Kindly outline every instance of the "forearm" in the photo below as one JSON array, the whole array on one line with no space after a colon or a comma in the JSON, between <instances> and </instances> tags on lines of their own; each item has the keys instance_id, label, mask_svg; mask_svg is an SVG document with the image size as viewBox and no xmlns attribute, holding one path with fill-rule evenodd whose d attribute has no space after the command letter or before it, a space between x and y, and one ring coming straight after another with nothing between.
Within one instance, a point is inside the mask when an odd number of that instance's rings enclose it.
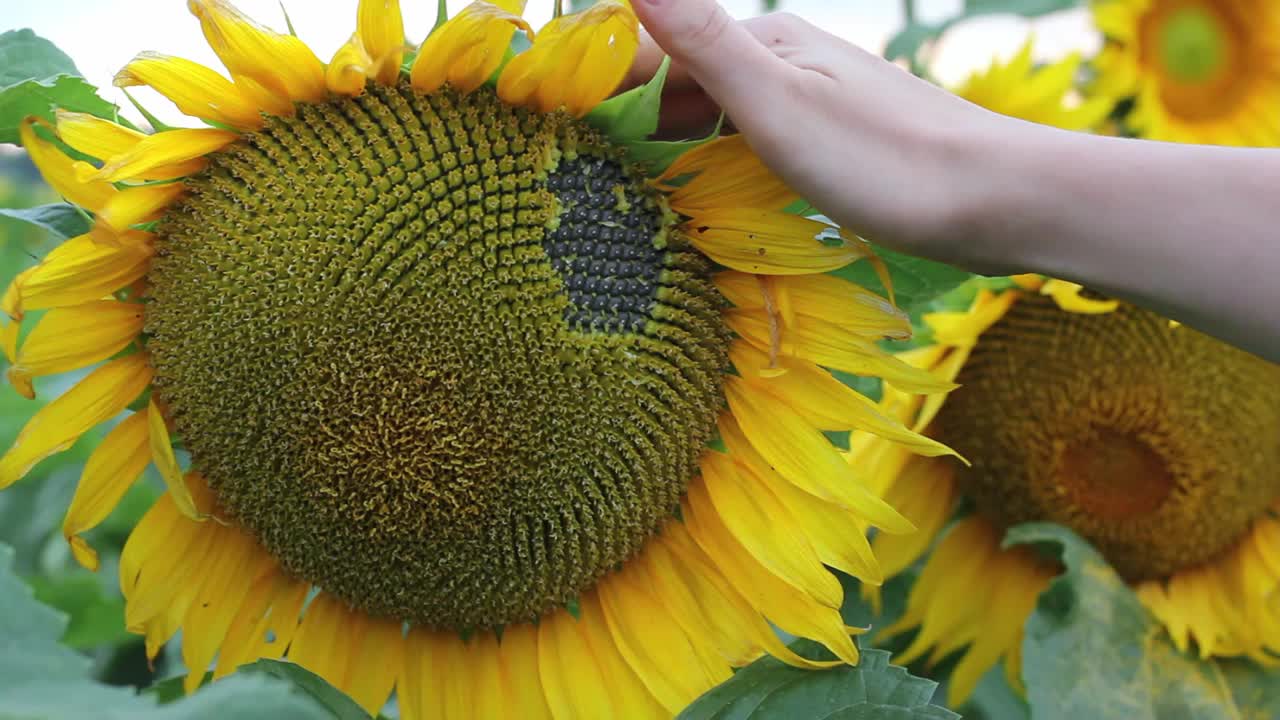
<instances>
[{"instance_id":1,"label":"forearm","mask_svg":"<svg viewBox=\"0 0 1280 720\"><path fill-rule=\"evenodd\" d=\"M984 207L973 212L982 247L1002 249L1007 260L1027 270L1074 281L1152 309L1272 360L1280 360L1280 164L1280 150L1208 148L1082 135L1018 123L1009 125L996 141L987 172Z\"/></svg>"}]
</instances>

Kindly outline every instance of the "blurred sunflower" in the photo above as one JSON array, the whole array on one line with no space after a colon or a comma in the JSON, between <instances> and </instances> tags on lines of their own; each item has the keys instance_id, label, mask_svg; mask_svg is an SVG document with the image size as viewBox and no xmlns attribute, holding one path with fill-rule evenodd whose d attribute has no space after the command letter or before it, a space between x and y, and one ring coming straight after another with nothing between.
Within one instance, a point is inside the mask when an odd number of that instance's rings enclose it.
<instances>
[{"instance_id":1,"label":"blurred sunflower","mask_svg":"<svg viewBox=\"0 0 1280 720\"><path fill-rule=\"evenodd\" d=\"M55 129L28 120L20 134L37 167L60 193L95 215L92 233L69 240L15 280L4 296L10 381L29 397L39 377L103 363L34 416L0 463L0 488L129 408L90 458L62 529L77 559L94 569L99 559L82 534L103 520L150 462L170 488L133 531L120 560L127 621L153 654L181 628L189 691L216 660L215 678L256 659L287 657L324 677L374 713L396 689L403 717L667 717L765 651L796 667L824 666L789 652L771 626L821 642L845 663L859 656L840 614L842 588L826 564L877 584L882 576L859 527L903 534L914 527L875 495L820 430L865 429L931 457L950 452L888 417L824 369L879 376L905 392L942 393L953 386L878 349L879 338L907 336L910 321L887 300L824 273L866 256L863 245L823 224L782 212L798 200L735 137L699 145L652 178L632 161L633 140L611 124L606 101L633 61L639 25L626 1L603 0L582 13L557 17L518 55L507 50L517 30L532 36L520 1L476 2L432 31L409 66L397 1L361 0L356 32L327 66L300 40L259 27L222 0L188 3L231 78L184 59L143 53L117 75L119 86L148 85L211 127L144 134L91 116L60 114ZM23 315L46 310L19 343ZM74 161L55 140L100 163ZM174 444L179 438L191 465L184 473Z\"/></svg>"},{"instance_id":2,"label":"blurred sunflower","mask_svg":"<svg viewBox=\"0 0 1280 720\"><path fill-rule=\"evenodd\" d=\"M1053 64L1037 67L1033 60L1034 41L1030 38L1009 62L994 61L986 70L975 73L953 90L960 97L999 113L1037 123L1071 130L1084 131L1096 129L1111 111L1113 103L1109 97L1100 94L1081 99L1073 98L1082 62L1080 54L1073 54Z\"/></svg>"},{"instance_id":3,"label":"blurred sunflower","mask_svg":"<svg viewBox=\"0 0 1280 720\"><path fill-rule=\"evenodd\" d=\"M940 459L914 459L866 435L856 438L851 455L872 468L888 499L923 530L918 535L876 538L873 545L889 576L905 570L936 544L911 592L904 617L883 632L920 631L899 659L907 663L929 653L932 662L964 649L952 678L949 703L962 703L985 672L1003 656L1010 683L1019 686L1022 625L1059 567L1025 547L1001 549L1003 530L1026 521L1052 521L1071 528L1098 548L1185 651L1193 640L1201 656L1230 655L1263 659L1280 649L1280 609L1273 601L1280 584L1280 521L1275 514L1280 488L1274 470L1280 458L1280 367L1135 307L1087 297L1073 284L1023 277L1020 288L1000 293L981 290L969 310L925 316L936 343L899 356L962 386L948 397L912 398L889 388L882 408L965 455L972 467ZM947 530L958 504L971 511ZM878 604L878 590L867 587L863 593Z\"/></svg>"},{"instance_id":4,"label":"blurred sunflower","mask_svg":"<svg viewBox=\"0 0 1280 720\"><path fill-rule=\"evenodd\" d=\"M1126 122L1142 137L1163 141L1224 145L1273 146L1280 142L1280 5L1267 0L1093 0L1095 26L1105 35L1106 45L1094 62L1099 93L1135 100Z\"/></svg>"}]
</instances>

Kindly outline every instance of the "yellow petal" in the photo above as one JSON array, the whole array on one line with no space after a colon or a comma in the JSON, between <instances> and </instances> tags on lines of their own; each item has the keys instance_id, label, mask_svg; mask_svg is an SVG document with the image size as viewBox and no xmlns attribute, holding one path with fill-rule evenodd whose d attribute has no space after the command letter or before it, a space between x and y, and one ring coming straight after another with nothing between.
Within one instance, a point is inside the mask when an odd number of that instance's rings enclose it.
<instances>
[{"instance_id":1,"label":"yellow petal","mask_svg":"<svg viewBox=\"0 0 1280 720\"><path fill-rule=\"evenodd\" d=\"M170 183L140 186L128 188L116 194L102 210L99 216L99 222L116 231L125 231L134 225L159 219L165 209L185 193L185 187L180 183Z\"/></svg>"},{"instance_id":2,"label":"yellow petal","mask_svg":"<svg viewBox=\"0 0 1280 720\"><path fill-rule=\"evenodd\" d=\"M386 702L394 685L404 646L400 622L387 619L373 618L360 611L352 610L339 600L321 592L308 607L289 650L291 660L319 675L350 696L371 715L376 715Z\"/></svg>"},{"instance_id":3,"label":"yellow petal","mask_svg":"<svg viewBox=\"0 0 1280 720\"><path fill-rule=\"evenodd\" d=\"M225 0L188 0L188 8L200 21L206 40L234 77L244 76L280 98L296 102L320 103L326 98L327 90L323 63L300 39L261 27Z\"/></svg>"},{"instance_id":4,"label":"yellow petal","mask_svg":"<svg viewBox=\"0 0 1280 720\"><path fill-rule=\"evenodd\" d=\"M398 81L406 43L402 16L399 0L360 0L357 17L357 34L365 51L372 60L372 65L369 70L369 77L384 85L393 85Z\"/></svg>"},{"instance_id":5,"label":"yellow petal","mask_svg":"<svg viewBox=\"0 0 1280 720\"><path fill-rule=\"evenodd\" d=\"M158 133L145 137L125 153L105 158L107 162L95 177L111 182L144 179L158 168L177 166L195 160L222 149L239 138L237 133L214 129L181 129Z\"/></svg>"},{"instance_id":6,"label":"yellow petal","mask_svg":"<svg viewBox=\"0 0 1280 720\"><path fill-rule=\"evenodd\" d=\"M78 562L87 569L94 571L98 570L98 555L80 535L103 521L114 509L124 495L142 473L151 460L148 436L147 414L138 412L130 415L109 432L87 460L74 496L65 516L62 531Z\"/></svg>"},{"instance_id":7,"label":"yellow petal","mask_svg":"<svg viewBox=\"0 0 1280 720\"><path fill-rule=\"evenodd\" d=\"M524 2L517 2L518 9L479 0L473 2L435 31L423 44L411 69L410 80L413 88L423 93L433 93L447 82L460 92L469 93L482 85L495 73L502 62L515 30L519 28L532 35L531 27L520 15Z\"/></svg>"},{"instance_id":8,"label":"yellow petal","mask_svg":"<svg viewBox=\"0 0 1280 720\"><path fill-rule=\"evenodd\" d=\"M775 176L754 153L743 135L732 135L707 143L685 153L674 162L657 181L658 186L669 192L669 200L673 209L688 216L695 216L703 211L720 208L755 208L780 211L799 201L800 197ZM695 175L681 186L672 182L690 175Z\"/></svg>"},{"instance_id":9,"label":"yellow petal","mask_svg":"<svg viewBox=\"0 0 1280 720\"><path fill-rule=\"evenodd\" d=\"M724 526L716 512L699 501L696 505L691 498L682 505L685 525L697 543L740 593L749 599L769 620L788 633L821 642L839 658L850 664L857 664L858 652L841 619L838 610L826 606L778 578L757 562Z\"/></svg>"},{"instance_id":10,"label":"yellow petal","mask_svg":"<svg viewBox=\"0 0 1280 720\"><path fill-rule=\"evenodd\" d=\"M265 122L260 107L245 96L232 82L208 67L185 59L152 53L144 53L139 55L115 76L114 83L117 87L149 86L171 101L185 114L246 131L260 129Z\"/></svg>"},{"instance_id":11,"label":"yellow petal","mask_svg":"<svg viewBox=\"0 0 1280 720\"><path fill-rule=\"evenodd\" d=\"M875 402L840 382L829 373L813 363L795 358L779 357L774 364L785 373L764 375L770 363L766 353L739 340L732 343L730 358L746 383L771 395L795 410L814 426L826 430L861 430L874 433L926 456L958 455L955 451L936 441L912 431L900 422L882 413Z\"/></svg>"},{"instance_id":12,"label":"yellow petal","mask_svg":"<svg viewBox=\"0 0 1280 720\"><path fill-rule=\"evenodd\" d=\"M768 399L744 384L740 378L728 377L725 389L730 408L751 447L783 476L806 492L853 511L868 522L888 532L899 533L913 532L914 526L880 498L871 493L825 437L791 409ZM729 445L730 453L737 453L733 445ZM726 445L732 438L725 437Z\"/></svg>"},{"instance_id":13,"label":"yellow petal","mask_svg":"<svg viewBox=\"0 0 1280 720\"><path fill-rule=\"evenodd\" d=\"M81 153L106 161L132 151L150 136L85 113L76 113L59 110L57 114L57 132L61 140ZM187 176L202 170L207 164L203 159L196 157L169 164L159 164L137 173L134 178L142 180L169 180ZM85 163L76 165L78 178L83 182L101 179L112 181L126 178L114 178L100 177L98 168Z\"/></svg>"},{"instance_id":14,"label":"yellow petal","mask_svg":"<svg viewBox=\"0 0 1280 720\"><path fill-rule=\"evenodd\" d=\"M235 528L217 528L217 541L210 550L210 556L200 569L199 588L183 618L182 657L189 671L183 688L190 694L199 687L231 624L239 607L250 587L245 579L252 576L255 564L265 554L247 535Z\"/></svg>"},{"instance_id":15,"label":"yellow petal","mask_svg":"<svg viewBox=\"0 0 1280 720\"><path fill-rule=\"evenodd\" d=\"M299 616L310 589L309 584L291 579L284 574L273 560L265 562L250 582L251 586L223 642L214 674L215 680L230 674L239 667L261 658L280 659L289 645L299 623Z\"/></svg>"},{"instance_id":16,"label":"yellow petal","mask_svg":"<svg viewBox=\"0 0 1280 720\"><path fill-rule=\"evenodd\" d=\"M685 234L698 249L720 264L743 272L774 275L807 275L834 271L866 256L866 246L834 236L821 241L818 237L836 229L824 223L783 212L746 208L708 210L700 213L684 226Z\"/></svg>"},{"instance_id":17,"label":"yellow petal","mask_svg":"<svg viewBox=\"0 0 1280 720\"><path fill-rule=\"evenodd\" d=\"M166 421L153 397L147 408L149 431L149 439L153 460L169 490L169 494L180 512L189 519L197 520L204 519L197 508L184 474L179 465L173 450Z\"/></svg>"},{"instance_id":18,"label":"yellow petal","mask_svg":"<svg viewBox=\"0 0 1280 720\"><path fill-rule=\"evenodd\" d=\"M830 275L778 276L763 278L757 275L735 271L725 271L715 275L713 279L717 287L735 307L745 310L767 311L763 280L773 292L775 302L779 304L785 299L792 313L817 318L874 338L909 339L912 331L909 316L878 295L857 285Z\"/></svg>"},{"instance_id":19,"label":"yellow petal","mask_svg":"<svg viewBox=\"0 0 1280 720\"><path fill-rule=\"evenodd\" d=\"M840 326L805 315L797 315L794 323L784 326L775 340L776 327L771 327L769 317L758 312L730 309L723 314L726 324L743 338L758 348L769 351L777 341L779 354L807 360L822 366L860 375L881 378L896 388L908 392L925 394L942 393L955 389L955 384L935 376L929 372L909 365L885 351L869 338L850 331Z\"/></svg>"},{"instance_id":20,"label":"yellow petal","mask_svg":"<svg viewBox=\"0 0 1280 720\"><path fill-rule=\"evenodd\" d=\"M631 66L638 46L638 21L626 0L601 0L585 10L554 19L539 32L530 49L516 56L504 69L498 85L499 96L513 105L528 105L548 114L562 108L579 118L588 113L615 90Z\"/></svg>"},{"instance_id":21,"label":"yellow petal","mask_svg":"<svg viewBox=\"0 0 1280 720\"><path fill-rule=\"evenodd\" d=\"M742 477L727 455L713 451L704 454L701 462L702 482L691 483L688 489L690 503L716 513L734 538L762 565L775 575L828 607L839 608L843 598L841 584L823 565L804 532L768 488L757 484L753 489Z\"/></svg>"},{"instance_id":22,"label":"yellow petal","mask_svg":"<svg viewBox=\"0 0 1280 720\"><path fill-rule=\"evenodd\" d=\"M0 489L7 487L26 475L34 465L45 458L68 448L88 430L120 413L147 388L153 376L146 353L136 353L108 363L97 369L64 394L40 409L25 426L8 452L0 460Z\"/></svg>"},{"instance_id":23,"label":"yellow petal","mask_svg":"<svg viewBox=\"0 0 1280 720\"><path fill-rule=\"evenodd\" d=\"M925 554L950 517L957 496L954 463L926 458L915 458L907 463L895 479L893 485L885 495L887 501L906 516L919 530L915 533L898 535L878 534L873 541L875 554L888 576L893 577L906 570Z\"/></svg>"},{"instance_id":24,"label":"yellow petal","mask_svg":"<svg viewBox=\"0 0 1280 720\"><path fill-rule=\"evenodd\" d=\"M353 34L349 40L337 51L326 69L326 82L329 90L337 94L355 97L361 95L365 90L367 79L372 73L374 61L364 48L358 35Z\"/></svg>"},{"instance_id":25,"label":"yellow petal","mask_svg":"<svg viewBox=\"0 0 1280 720\"><path fill-rule=\"evenodd\" d=\"M131 232L119 236L116 243L99 242L91 233L69 239L47 254L44 260L28 272L17 287L17 306L9 309L20 313L27 310L68 307L98 300L123 288L143 277L148 270L154 251L151 234Z\"/></svg>"},{"instance_id":26,"label":"yellow petal","mask_svg":"<svg viewBox=\"0 0 1280 720\"><path fill-rule=\"evenodd\" d=\"M74 160L66 155L53 144L38 137L34 129L34 124L41 121L29 117L20 124L19 131L22 144L44 179L57 193L71 202L95 213L101 212L119 193L111 184L104 181L81 182L76 173Z\"/></svg>"},{"instance_id":27,"label":"yellow petal","mask_svg":"<svg viewBox=\"0 0 1280 720\"><path fill-rule=\"evenodd\" d=\"M1065 311L1080 314L1108 314L1116 311L1119 307L1119 302L1115 300L1100 300L1083 297L1081 294L1085 288L1077 284L1059 280L1049 279L1040 290L1042 294L1052 297L1058 306Z\"/></svg>"},{"instance_id":28,"label":"yellow petal","mask_svg":"<svg viewBox=\"0 0 1280 720\"><path fill-rule=\"evenodd\" d=\"M1004 317L1019 297L1019 292L1005 292L997 294L983 289L978 295L969 310L960 312L949 312L926 314L922 319L933 330L935 339L938 344L960 347L971 347L976 344L978 338L997 322Z\"/></svg>"},{"instance_id":29,"label":"yellow petal","mask_svg":"<svg viewBox=\"0 0 1280 720\"><path fill-rule=\"evenodd\" d=\"M694 647L689 637L650 592L639 570L633 565L629 565L601 581L597 587L602 609L612 637L623 657L652 693L672 715L676 715L703 693L730 677L728 663L711 664Z\"/></svg>"},{"instance_id":30,"label":"yellow petal","mask_svg":"<svg viewBox=\"0 0 1280 720\"><path fill-rule=\"evenodd\" d=\"M553 717L544 695L538 656L538 629L528 622L505 627L498 651L502 691L506 712L495 717L519 717L531 720L549 720Z\"/></svg>"},{"instance_id":31,"label":"yellow petal","mask_svg":"<svg viewBox=\"0 0 1280 720\"><path fill-rule=\"evenodd\" d=\"M25 382L21 388L27 397L34 397L30 384L31 378L75 370L106 359L125 349L141 333L143 326L143 305L104 300L66 308L54 309L45 314L23 343L17 354L16 362L9 370L11 380L18 376Z\"/></svg>"}]
</instances>

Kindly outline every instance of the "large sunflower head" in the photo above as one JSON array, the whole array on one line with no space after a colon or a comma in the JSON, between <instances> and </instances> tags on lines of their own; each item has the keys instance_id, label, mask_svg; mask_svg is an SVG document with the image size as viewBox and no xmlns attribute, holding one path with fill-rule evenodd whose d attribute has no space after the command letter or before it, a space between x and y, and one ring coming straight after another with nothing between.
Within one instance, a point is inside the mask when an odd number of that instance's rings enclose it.
<instances>
[{"instance_id":1,"label":"large sunflower head","mask_svg":"<svg viewBox=\"0 0 1280 720\"><path fill-rule=\"evenodd\" d=\"M1092 543L1132 585L1183 650L1194 640L1202 655L1263 655L1280 647L1280 613L1272 600L1280 584L1280 565L1271 544L1280 528L1273 514L1280 492L1274 469L1280 460L1280 367L1147 311L1082 295L1077 285L1022 277L1022 288L999 293L982 290L968 310L925 316L937 343L903 357L962 386L949 396L920 400L889 390L884 410L954 447L973 463L968 468L947 460L911 458L892 448L882 450L878 468L888 495L926 534L917 538L877 537L875 545L890 575L912 564L941 536L910 596L908 612L889 632L921 626L904 662L931 651L935 660L969 644L956 671L950 699L961 702L988 667L1003 656L1016 684L1023 622L1057 569L1027 548L1001 549L1003 530L1024 522L1047 521L1067 526ZM959 499L970 514L947 530ZM861 445L875 447L879 441L863 437Z\"/></svg>"},{"instance_id":2,"label":"large sunflower head","mask_svg":"<svg viewBox=\"0 0 1280 720\"><path fill-rule=\"evenodd\" d=\"M1113 96L1134 98L1127 122L1141 136L1158 140L1204 144L1270 146L1280 144L1280 15L1280 6L1266 0L1093 0L1095 22L1107 41L1095 63L1098 73L1097 90Z\"/></svg>"},{"instance_id":3,"label":"large sunflower head","mask_svg":"<svg viewBox=\"0 0 1280 720\"><path fill-rule=\"evenodd\" d=\"M170 489L133 531L120 562L127 622L153 654L181 628L190 689L216 659L215 678L257 658L289 656L376 710L396 687L405 717L669 715L764 651L797 666L818 666L782 646L773 628L820 641L845 663L857 660L833 566L876 584L882 576L860 527L903 534L913 526L872 492L821 431L869 430L928 456L948 454L836 380L826 368L881 377L906 392L941 393L952 385L879 350L877 340L907 335L910 321L888 301L825 273L866 256L862 243L830 226L783 211L798 200L737 138L679 145L644 143L645 105L662 83L609 100L637 49L637 21L626 1L604 0L535 32L520 17L523 1L476 2L431 32L410 62L397 2L362 0L355 34L326 65L300 39L258 26L222 0L188 3L230 77L184 59L143 53L117 75L118 85L148 85L211 127L147 133L94 117L62 113L53 128L32 119L20 131L33 160L54 188L95 217L92 232L69 240L15 280L4 296L9 380L30 398L43 376L94 367L80 382L35 414L0 464L2 488L94 427L121 416L90 459L62 529L78 560L93 569L99 560L83 534L102 521L148 464L155 463ZM533 37L527 51L510 52L515 32Z\"/></svg>"}]
</instances>

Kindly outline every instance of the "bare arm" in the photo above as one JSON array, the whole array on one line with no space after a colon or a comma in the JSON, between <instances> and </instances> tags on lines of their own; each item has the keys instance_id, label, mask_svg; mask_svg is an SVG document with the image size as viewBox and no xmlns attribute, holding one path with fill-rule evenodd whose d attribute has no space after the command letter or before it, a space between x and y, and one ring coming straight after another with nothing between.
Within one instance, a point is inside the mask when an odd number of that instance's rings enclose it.
<instances>
[{"instance_id":1,"label":"bare arm","mask_svg":"<svg viewBox=\"0 0 1280 720\"><path fill-rule=\"evenodd\" d=\"M971 105L797 18L781 14L735 24L713 0L635 0L635 8L655 40L641 52L632 81L648 79L665 49L677 62L670 89L673 111L663 127L671 135L698 131L723 107L757 154L826 215L890 247L989 274L1036 272L1079 282L1140 304L1268 358L1280 361L1280 279L1280 201L1280 151L1193 147L1074 134L1006 118Z\"/></svg>"}]
</instances>

